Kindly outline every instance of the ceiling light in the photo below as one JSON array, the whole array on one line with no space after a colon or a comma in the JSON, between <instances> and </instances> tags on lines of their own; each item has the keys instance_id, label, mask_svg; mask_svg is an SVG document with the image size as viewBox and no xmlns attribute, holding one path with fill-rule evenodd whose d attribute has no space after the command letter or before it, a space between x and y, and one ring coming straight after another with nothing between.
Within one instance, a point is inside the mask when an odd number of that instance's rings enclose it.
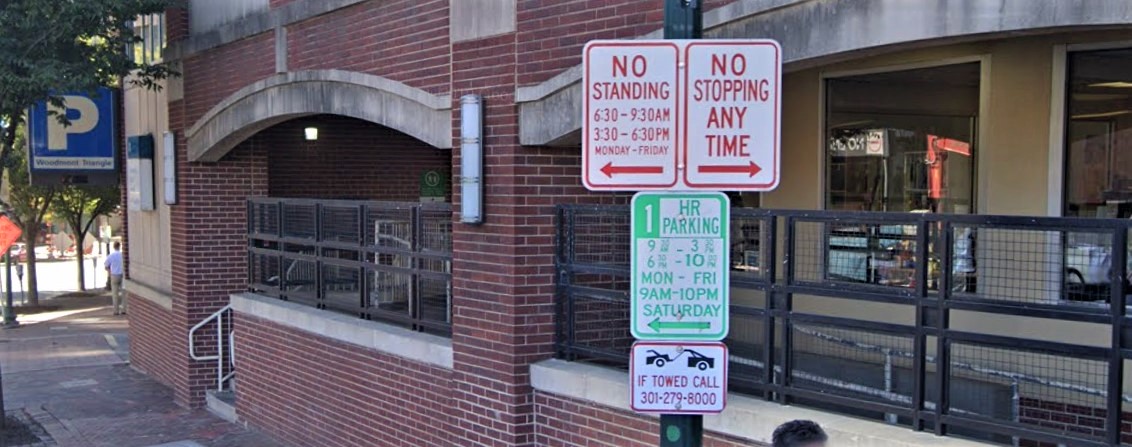
<instances>
[{"instance_id":1,"label":"ceiling light","mask_svg":"<svg viewBox=\"0 0 1132 447\"><path fill-rule=\"evenodd\" d=\"M316 127L308 127L304 129L305 139L309 141L313 141L318 140L319 136L319 129Z\"/></svg>"},{"instance_id":2,"label":"ceiling light","mask_svg":"<svg viewBox=\"0 0 1132 447\"><path fill-rule=\"evenodd\" d=\"M1111 82L1106 82L1091 84L1089 84L1089 87L1106 88L1132 88L1132 82L1120 81L1113 81Z\"/></svg>"},{"instance_id":3,"label":"ceiling light","mask_svg":"<svg viewBox=\"0 0 1132 447\"><path fill-rule=\"evenodd\" d=\"M1119 111L1089 114L1073 115L1071 119L1085 119L1104 118L1124 115L1127 114L1132 113L1132 110L1123 110Z\"/></svg>"}]
</instances>

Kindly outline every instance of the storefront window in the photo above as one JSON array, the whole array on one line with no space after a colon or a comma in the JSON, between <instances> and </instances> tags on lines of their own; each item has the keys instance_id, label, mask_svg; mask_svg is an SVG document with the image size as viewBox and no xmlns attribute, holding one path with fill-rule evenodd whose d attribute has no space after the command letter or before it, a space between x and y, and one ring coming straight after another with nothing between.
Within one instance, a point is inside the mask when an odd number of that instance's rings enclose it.
<instances>
[{"instance_id":1,"label":"storefront window","mask_svg":"<svg viewBox=\"0 0 1132 447\"><path fill-rule=\"evenodd\" d=\"M972 213L974 197L975 138L979 99L980 63L967 63L939 67L827 79L826 154L826 208L834 210L957 213Z\"/></svg>"},{"instance_id":2,"label":"storefront window","mask_svg":"<svg viewBox=\"0 0 1132 447\"><path fill-rule=\"evenodd\" d=\"M1132 49L1069 53L1068 61L1067 112L1066 141L1065 216L1132 218Z\"/></svg>"}]
</instances>

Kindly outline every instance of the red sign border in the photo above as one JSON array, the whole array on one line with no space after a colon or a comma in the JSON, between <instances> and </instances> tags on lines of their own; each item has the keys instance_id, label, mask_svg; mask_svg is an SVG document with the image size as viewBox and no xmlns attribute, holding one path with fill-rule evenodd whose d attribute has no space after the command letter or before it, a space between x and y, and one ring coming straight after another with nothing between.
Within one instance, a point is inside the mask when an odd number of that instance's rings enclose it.
<instances>
[{"instance_id":1,"label":"red sign border","mask_svg":"<svg viewBox=\"0 0 1132 447\"><path fill-rule=\"evenodd\" d=\"M631 358L629 363L630 371L630 407L634 412L649 414L668 414L691 415L720 414L726 409L727 403L730 353L726 344L721 341L713 342L696 342L662 341L638 340L633 343L630 352L631 357L635 351L638 345L665 346L673 347L680 346L701 346L722 347L725 357L723 364L723 390L722 405L720 411L689 411L667 410L638 409L635 401L637 382L635 378L635 361Z\"/></svg>"},{"instance_id":2,"label":"red sign border","mask_svg":"<svg viewBox=\"0 0 1132 447\"><path fill-rule=\"evenodd\" d=\"M680 67L681 47L675 42L652 41L646 42L620 41L593 41L586 44L584 52L583 82L582 86L583 100L585 104L583 108L582 143L583 162L582 183L585 188L592 191L658 190L670 190L680 184L679 159L682 151L680 145L682 127L686 128L686 124L681 126L680 104L682 91L679 77L681 73ZM677 78L673 86L674 90L675 105L673 109L676 124L674 127L676 135L673 139L673 165L674 173L672 182L667 184L651 184L647 185L631 184L594 185L590 180L590 162L589 147L586 143L591 120L589 95L590 69L590 52L595 48L602 47L671 47L675 52L675 71Z\"/></svg>"},{"instance_id":3,"label":"red sign border","mask_svg":"<svg viewBox=\"0 0 1132 447\"><path fill-rule=\"evenodd\" d=\"M781 128L781 88L782 52L780 44L775 40L762 39L760 40L699 40L691 42L685 45L683 57L685 64L683 72L684 91L689 91L691 65L689 62L691 49L696 46L771 46L775 51L776 58L775 65L775 86L774 93L775 97L774 148L773 176L771 181L767 183L752 184L748 183L735 184L719 183L692 183L688 177L692 168L689 163L689 144L688 139L690 122L687 118L690 102L686 97L683 106L684 118L684 139L683 150L684 164L683 183L687 188L730 191L743 191L766 192L776 189L780 182Z\"/></svg>"}]
</instances>

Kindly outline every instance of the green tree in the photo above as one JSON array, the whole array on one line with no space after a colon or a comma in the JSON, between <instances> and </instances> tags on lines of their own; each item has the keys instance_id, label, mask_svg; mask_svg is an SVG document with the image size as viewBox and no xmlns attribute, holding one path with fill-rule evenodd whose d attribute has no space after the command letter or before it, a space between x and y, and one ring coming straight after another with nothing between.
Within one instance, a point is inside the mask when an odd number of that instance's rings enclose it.
<instances>
[{"instance_id":1,"label":"green tree","mask_svg":"<svg viewBox=\"0 0 1132 447\"><path fill-rule=\"evenodd\" d=\"M98 217L108 215L117 210L121 200L120 188L116 186L89 186L71 185L62 188L56 196L51 208L56 216L64 221L69 227L75 238L76 259L78 270L78 286L80 291L85 290L84 250L83 243Z\"/></svg>"},{"instance_id":2,"label":"green tree","mask_svg":"<svg viewBox=\"0 0 1132 447\"><path fill-rule=\"evenodd\" d=\"M8 166L16 141L16 133L23 121L25 111L36 102L46 100L57 106L62 106L62 98L54 95L64 92L95 92L99 87L117 85L124 76L131 75L131 82L156 89L161 81L174 73L164 64L138 64L124 49L140 40L128 22L139 16L161 12L181 4L181 0L84 0L78 1L0 0L0 120L7 125L0 127L0 166ZM67 123L65 116L55 116L62 122Z\"/></svg>"},{"instance_id":3,"label":"green tree","mask_svg":"<svg viewBox=\"0 0 1132 447\"><path fill-rule=\"evenodd\" d=\"M44 221L58 191L58 187L31 185L27 162L26 141L24 141L24 132L18 132L14 150L6 168L9 183L6 208L11 210L10 217L23 231L22 237L28 251L27 264L27 272L28 286L26 291L27 303L32 306L38 306L38 283L36 258L34 250Z\"/></svg>"}]
</instances>

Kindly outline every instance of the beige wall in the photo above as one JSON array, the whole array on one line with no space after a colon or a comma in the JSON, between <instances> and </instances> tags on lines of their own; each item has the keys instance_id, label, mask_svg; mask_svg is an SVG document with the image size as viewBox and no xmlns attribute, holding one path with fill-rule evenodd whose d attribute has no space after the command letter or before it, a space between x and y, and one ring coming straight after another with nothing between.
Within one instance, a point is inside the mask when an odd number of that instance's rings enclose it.
<instances>
[{"instance_id":1,"label":"beige wall","mask_svg":"<svg viewBox=\"0 0 1132 447\"><path fill-rule=\"evenodd\" d=\"M128 210L129 275L132 280L161 292L170 292L172 287L170 244L170 218L169 207L164 204L164 188L161 162L166 149L163 145L163 133L168 129L167 94L165 90L154 91L132 86L126 89L124 95L125 117L125 131L127 136L150 134L154 137L155 149L154 157L155 211Z\"/></svg>"},{"instance_id":2,"label":"beige wall","mask_svg":"<svg viewBox=\"0 0 1132 447\"><path fill-rule=\"evenodd\" d=\"M981 115L978 129L977 162L979 173L976 189L977 210L982 214L1047 215L1049 208L1048 180L1050 176L1050 123L1054 48L1058 45L1132 40L1132 32L1108 32L1021 38L962 44L894 53L827 65L823 67L791 72L789 66L783 80L782 184L776 191L764 194L761 205L768 208L805 209L820 209L824 206L823 101L822 77L842 74L935 65L945 61L969 61L973 58L982 58L984 65Z\"/></svg>"}]
</instances>

